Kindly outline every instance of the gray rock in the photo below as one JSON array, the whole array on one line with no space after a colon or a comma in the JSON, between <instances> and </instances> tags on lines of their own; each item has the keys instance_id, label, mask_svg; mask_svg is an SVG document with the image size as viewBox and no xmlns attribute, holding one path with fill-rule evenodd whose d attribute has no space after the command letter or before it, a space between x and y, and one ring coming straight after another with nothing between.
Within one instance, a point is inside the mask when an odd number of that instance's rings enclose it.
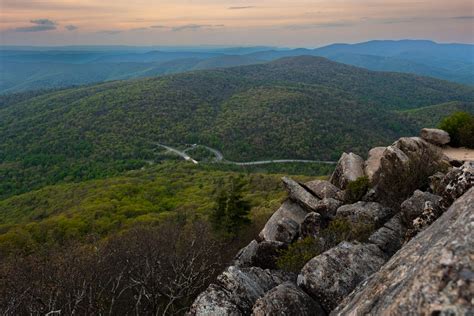
<instances>
[{"instance_id":1,"label":"gray rock","mask_svg":"<svg viewBox=\"0 0 474 316\"><path fill-rule=\"evenodd\" d=\"M450 141L450 135L446 131L439 129L427 128L425 128L421 130L421 137L425 140L433 144L438 145L445 145L449 143Z\"/></svg>"},{"instance_id":2,"label":"gray rock","mask_svg":"<svg viewBox=\"0 0 474 316\"><path fill-rule=\"evenodd\" d=\"M299 205L291 201L286 201L281 206L272 216L268 221L259 235L260 240L273 241L278 241L286 243L290 243L297 234L299 230L299 226L303 221L308 212L302 209ZM297 224L297 226L289 224L287 224L293 222ZM289 230L285 234L285 229Z\"/></svg>"},{"instance_id":3,"label":"gray rock","mask_svg":"<svg viewBox=\"0 0 474 316\"><path fill-rule=\"evenodd\" d=\"M446 175L442 181L441 181L439 194L442 198L442 206L447 208L452 204L454 200L461 196L471 188L474 184L474 160L469 162L465 162L462 166L458 168L454 168L449 172Z\"/></svg>"},{"instance_id":4,"label":"gray rock","mask_svg":"<svg viewBox=\"0 0 474 316\"><path fill-rule=\"evenodd\" d=\"M233 262L233 266L234 265L238 267L248 267L253 266L253 259L257 251L258 243L256 240L252 240L247 246L241 249L235 257Z\"/></svg>"},{"instance_id":5,"label":"gray rock","mask_svg":"<svg viewBox=\"0 0 474 316\"><path fill-rule=\"evenodd\" d=\"M474 188L472 188L455 202L437 221L406 244L375 274L362 284L333 311L333 315L473 315L472 299L474 295L473 281L474 231Z\"/></svg>"},{"instance_id":6,"label":"gray rock","mask_svg":"<svg viewBox=\"0 0 474 316\"><path fill-rule=\"evenodd\" d=\"M341 206L337 210L336 217L344 217L349 219L355 223L360 223L373 224L375 228L383 225L387 221L394 215L394 211L390 208L382 205L376 202L366 202L360 201L353 204Z\"/></svg>"},{"instance_id":7,"label":"gray rock","mask_svg":"<svg viewBox=\"0 0 474 316\"><path fill-rule=\"evenodd\" d=\"M320 201L317 204L314 209L314 211L318 213L327 219L327 218L331 219L335 217L337 209L344 203L342 201L331 198L325 198Z\"/></svg>"},{"instance_id":8,"label":"gray rock","mask_svg":"<svg viewBox=\"0 0 474 316\"><path fill-rule=\"evenodd\" d=\"M204 292L200 294L191 307L189 313L191 315L228 315L227 313L234 315L248 315L252 310L254 303L268 291L278 285L288 281L293 282L295 277L290 274L286 274L280 271L272 271L254 267L248 268L240 268L233 266L229 266L222 274L218 276L215 284L211 284Z\"/></svg>"},{"instance_id":9,"label":"gray rock","mask_svg":"<svg viewBox=\"0 0 474 316\"><path fill-rule=\"evenodd\" d=\"M377 245L387 256L389 258L397 252L402 246L404 242L407 230L405 226L403 225L399 214L397 214L380 228L372 234L369 238L368 242Z\"/></svg>"},{"instance_id":10,"label":"gray rock","mask_svg":"<svg viewBox=\"0 0 474 316\"><path fill-rule=\"evenodd\" d=\"M441 172L438 172L433 175L429 177L429 187L431 192L440 192L443 188L441 187L441 183L445 176L445 174Z\"/></svg>"},{"instance_id":11,"label":"gray rock","mask_svg":"<svg viewBox=\"0 0 474 316\"><path fill-rule=\"evenodd\" d=\"M298 285L304 289L312 298L319 302L326 312L328 312L335 308L343 298L347 296L357 285L375 272L384 264L386 255L375 245L371 244L362 244L355 242L342 242L337 246L310 260L303 268L298 276Z\"/></svg>"},{"instance_id":12,"label":"gray rock","mask_svg":"<svg viewBox=\"0 0 474 316\"><path fill-rule=\"evenodd\" d=\"M386 150L386 147L375 147L370 150L368 154L368 158L365 162L364 167L365 174L369 179L369 181L372 181L374 174L377 172L381 165L381 159L385 150Z\"/></svg>"},{"instance_id":13,"label":"gray rock","mask_svg":"<svg viewBox=\"0 0 474 316\"><path fill-rule=\"evenodd\" d=\"M337 199L340 191L341 190L328 181L324 180L315 180L305 183L305 186L312 192L320 199L330 198L335 199Z\"/></svg>"},{"instance_id":14,"label":"gray rock","mask_svg":"<svg viewBox=\"0 0 474 316\"><path fill-rule=\"evenodd\" d=\"M287 177L283 177L282 180L284 185L288 192L290 200L295 202L301 206L301 207L309 212L313 211L319 201L319 200L314 194L299 183Z\"/></svg>"},{"instance_id":15,"label":"gray rock","mask_svg":"<svg viewBox=\"0 0 474 316\"><path fill-rule=\"evenodd\" d=\"M413 220L414 220L422 215L426 209L430 208L435 210L438 214L438 218L442 212L440 205L441 197L427 192L423 192L417 189L412 196L401 204L401 218L403 222L407 227L411 228L413 225Z\"/></svg>"},{"instance_id":16,"label":"gray rock","mask_svg":"<svg viewBox=\"0 0 474 316\"><path fill-rule=\"evenodd\" d=\"M357 180L360 177L364 177L364 160L359 156L353 153L343 153L336 166L336 168L331 177L330 182L340 189L344 190L349 182Z\"/></svg>"},{"instance_id":17,"label":"gray rock","mask_svg":"<svg viewBox=\"0 0 474 316\"><path fill-rule=\"evenodd\" d=\"M322 227L323 221L322 217L319 213L313 212L307 214L305 218L300 227L300 236L301 238L312 237L317 237Z\"/></svg>"},{"instance_id":18,"label":"gray rock","mask_svg":"<svg viewBox=\"0 0 474 316\"><path fill-rule=\"evenodd\" d=\"M278 255L281 250L286 248L285 244L281 242L271 241L263 241L259 243L254 240L248 245L239 251L239 252L234 260L233 265L240 267L259 267L263 269L276 269L276 262Z\"/></svg>"},{"instance_id":19,"label":"gray rock","mask_svg":"<svg viewBox=\"0 0 474 316\"><path fill-rule=\"evenodd\" d=\"M439 147L437 147L417 137L410 138L401 138L385 150L381 159L380 168L375 173L373 177L372 184L374 192L374 200L382 204L393 208L398 211L401 203L417 189L428 186L428 177L439 171L445 170L449 164L445 159Z\"/></svg>"},{"instance_id":20,"label":"gray rock","mask_svg":"<svg viewBox=\"0 0 474 316\"><path fill-rule=\"evenodd\" d=\"M229 292L223 288L215 284L211 284L206 290L197 297L187 314L188 315L213 316L224 316L228 315L233 316L239 316L244 315L235 303L232 302Z\"/></svg>"},{"instance_id":21,"label":"gray rock","mask_svg":"<svg viewBox=\"0 0 474 316\"><path fill-rule=\"evenodd\" d=\"M296 315L301 316L324 316L326 314L319 304L298 287L292 283L286 283L279 285L268 292L262 298L258 299L254 306L252 316L272 316L276 315L287 316L292 316Z\"/></svg>"}]
</instances>

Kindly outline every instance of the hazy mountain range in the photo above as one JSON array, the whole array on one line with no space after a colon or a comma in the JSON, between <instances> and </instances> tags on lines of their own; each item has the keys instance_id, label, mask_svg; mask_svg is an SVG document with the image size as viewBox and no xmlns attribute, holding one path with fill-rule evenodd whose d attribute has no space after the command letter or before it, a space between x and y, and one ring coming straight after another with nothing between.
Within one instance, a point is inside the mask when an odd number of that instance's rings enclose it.
<instances>
[{"instance_id":1,"label":"hazy mountain range","mask_svg":"<svg viewBox=\"0 0 474 316\"><path fill-rule=\"evenodd\" d=\"M292 57L305 55L326 57L334 61L378 71L405 72L467 84L474 84L474 45L462 44L440 44L430 41L403 40L405 41L373 41L356 44L336 44L314 49L288 49L265 47L240 47L232 48L210 47L147 47L105 46L101 47L87 46L47 48L43 47L3 47L0 51L0 93L4 93L43 89L59 88L115 80L146 77L204 69L222 68L267 62L284 57Z\"/></svg>"}]
</instances>

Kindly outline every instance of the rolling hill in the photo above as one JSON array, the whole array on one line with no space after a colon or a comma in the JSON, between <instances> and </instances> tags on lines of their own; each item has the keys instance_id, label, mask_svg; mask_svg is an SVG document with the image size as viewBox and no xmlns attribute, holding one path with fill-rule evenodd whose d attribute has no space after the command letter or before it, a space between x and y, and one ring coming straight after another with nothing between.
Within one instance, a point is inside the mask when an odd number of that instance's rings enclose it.
<instances>
[{"instance_id":1,"label":"rolling hill","mask_svg":"<svg viewBox=\"0 0 474 316\"><path fill-rule=\"evenodd\" d=\"M112 82L23 97L21 94L8 100L8 105L0 106L0 197L6 197L50 184L104 177L140 167L157 157L155 142L173 145L199 143L219 149L230 159L237 161L284 158L333 160L338 158L341 152L350 150L363 154L371 147L388 143L399 136L415 134L419 126L397 112L455 101L474 102L474 88L429 78L405 74L375 72L334 62L324 58L305 56L278 60L270 63L215 70L198 71L155 78Z\"/></svg>"}]
</instances>

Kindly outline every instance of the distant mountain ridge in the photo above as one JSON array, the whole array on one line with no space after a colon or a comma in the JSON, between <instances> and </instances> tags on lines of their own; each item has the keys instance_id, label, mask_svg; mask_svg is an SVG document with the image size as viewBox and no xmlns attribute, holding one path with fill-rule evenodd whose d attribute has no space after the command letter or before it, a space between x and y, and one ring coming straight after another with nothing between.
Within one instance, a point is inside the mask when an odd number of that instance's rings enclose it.
<instances>
[{"instance_id":1,"label":"distant mountain ridge","mask_svg":"<svg viewBox=\"0 0 474 316\"><path fill-rule=\"evenodd\" d=\"M314 49L299 48L295 49L270 49L266 47L247 47L204 49L193 51L187 49L182 51L160 50L140 48L134 49L121 47L116 50L104 49L95 52L89 46L87 50L69 51L57 48L50 51L41 50L0 49L0 70L2 74L0 81L0 93L8 93L40 89L59 88L115 80L156 76L202 69L224 68L272 61L283 57L310 56L325 57L335 61L378 71L403 72L427 76L467 84L474 85L474 45L466 44L440 44L430 41L404 40L402 41L372 41L355 44L334 44Z\"/></svg>"}]
</instances>

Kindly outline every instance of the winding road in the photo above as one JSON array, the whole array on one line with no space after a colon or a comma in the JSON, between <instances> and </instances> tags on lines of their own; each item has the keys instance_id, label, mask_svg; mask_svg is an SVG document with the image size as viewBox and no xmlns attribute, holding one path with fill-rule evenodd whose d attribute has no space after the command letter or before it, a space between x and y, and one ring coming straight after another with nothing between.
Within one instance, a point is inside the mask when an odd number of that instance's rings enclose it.
<instances>
[{"instance_id":1,"label":"winding road","mask_svg":"<svg viewBox=\"0 0 474 316\"><path fill-rule=\"evenodd\" d=\"M237 162L233 161L225 160L223 154L219 151L213 148L203 145L195 144L190 148L186 149L183 151L177 149L163 144L155 143L155 144L168 150L180 156L185 160L193 162L194 164L198 164L198 162L190 157L186 152L193 149L197 147L201 147L206 149L213 153L215 157L215 162L235 165L239 166L243 166L260 165L276 163L290 163L294 162L299 163L312 163L329 164L333 165L337 163L337 161L308 160L290 159L270 160L266 160L246 162Z\"/></svg>"}]
</instances>

